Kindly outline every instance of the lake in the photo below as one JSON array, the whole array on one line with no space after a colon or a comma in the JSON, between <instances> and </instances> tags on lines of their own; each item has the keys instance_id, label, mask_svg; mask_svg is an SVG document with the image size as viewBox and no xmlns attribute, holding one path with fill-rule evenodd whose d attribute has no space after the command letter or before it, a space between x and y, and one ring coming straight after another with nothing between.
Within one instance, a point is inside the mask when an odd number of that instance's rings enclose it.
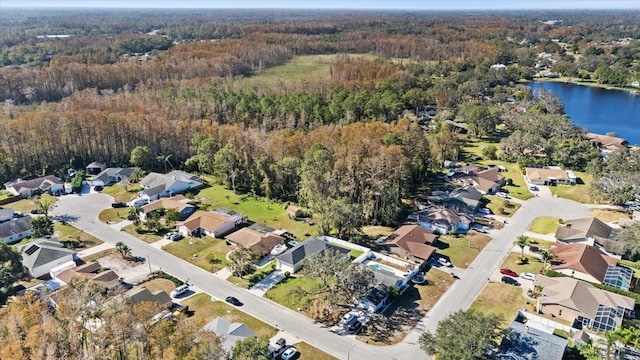
<instances>
[{"instance_id":1,"label":"lake","mask_svg":"<svg viewBox=\"0 0 640 360\"><path fill-rule=\"evenodd\" d=\"M627 91L617 90L611 90L574 84L555 82L532 82L527 84L535 92L539 89L545 89L561 99L565 106L565 111L575 124L581 127L586 128L591 132L602 134L609 132L615 132L618 137L624 138L632 144L640 144L640 96Z\"/></svg>"}]
</instances>

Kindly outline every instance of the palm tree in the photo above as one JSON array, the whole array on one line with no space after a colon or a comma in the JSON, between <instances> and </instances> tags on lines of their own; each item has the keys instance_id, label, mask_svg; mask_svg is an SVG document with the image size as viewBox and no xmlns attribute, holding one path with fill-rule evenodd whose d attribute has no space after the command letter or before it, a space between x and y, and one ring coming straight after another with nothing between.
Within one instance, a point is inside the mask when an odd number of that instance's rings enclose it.
<instances>
[{"instance_id":1,"label":"palm tree","mask_svg":"<svg viewBox=\"0 0 640 360\"><path fill-rule=\"evenodd\" d=\"M551 251L544 249L540 251L540 252L543 262L543 272L546 268L547 262L549 262L555 259L555 253L554 255Z\"/></svg>"},{"instance_id":2,"label":"palm tree","mask_svg":"<svg viewBox=\"0 0 640 360\"><path fill-rule=\"evenodd\" d=\"M620 333L616 330L609 330L602 333L604 339L603 340L606 344L606 360L610 360L611 352L613 346L614 350L617 348L618 341L619 341L621 337Z\"/></svg>"},{"instance_id":3,"label":"palm tree","mask_svg":"<svg viewBox=\"0 0 640 360\"><path fill-rule=\"evenodd\" d=\"M117 252L120 253L123 258L127 258L131 256L132 252L131 248L127 245L122 242L117 242L115 246Z\"/></svg>"},{"instance_id":4,"label":"palm tree","mask_svg":"<svg viewBox=\"0 0 640 360\"><path fill-rule=\"evenodd\" d=\"M521 257L524 257L524 249L527 245L528 241L528 239L526 236L522 235L518 237L516 244L518 246L521 248Z\"/></svg>"}]
</instances>

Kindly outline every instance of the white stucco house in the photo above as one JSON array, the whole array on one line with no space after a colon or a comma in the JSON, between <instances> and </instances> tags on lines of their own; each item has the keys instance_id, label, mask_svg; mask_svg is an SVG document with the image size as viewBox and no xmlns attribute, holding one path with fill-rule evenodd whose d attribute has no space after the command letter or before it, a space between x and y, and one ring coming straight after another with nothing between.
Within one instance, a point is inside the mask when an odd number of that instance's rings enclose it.
<instances>
[{"instance_id":1,"label":"white stucco house","mask_svg":"<svg viewBox=\"0 0 640 360\"><path fill-rule=\"evenodd\" d=\"M21 246L19 250L22 257L22 263L25 271L34 278L48 276L51 270L64 264L74 262L75 252L67 248L55 238L41 238L32 241Z\"/></svg>"}]
</instances>

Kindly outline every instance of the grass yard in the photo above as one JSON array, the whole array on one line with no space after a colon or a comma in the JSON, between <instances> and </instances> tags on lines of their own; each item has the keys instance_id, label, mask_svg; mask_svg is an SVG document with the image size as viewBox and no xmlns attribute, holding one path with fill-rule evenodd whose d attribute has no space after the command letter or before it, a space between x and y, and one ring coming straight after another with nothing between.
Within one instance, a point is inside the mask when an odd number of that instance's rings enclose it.
<instances>
[{"instance_id":1,"label":"grass yard","mask_svg":"<svg viewBox=\"0 0 640 360\"><path fill-rule=\"evenodd\" d=\"M538 258L530 255L525 255L528 259L528 263L520 265L516 262L518 257L521 255L520 251L516 252L511 252L505 260L501 266L501 268L507 268L512 270L519 274L526 272L534 274L539 274L541 269L543 265L542 261Z\"/></svg>"},{"instance_id":2,"label":"grass yard","mask_svg":"<svg viewBox=\"0 0 640 360\"><path fill-rule=\"evenodd\" d=\"M490 201L486 206L488 208L496 215L510 217L520 208L520 204L511 201L495 196L486 195L484 198ZM503 211L498 211L501 209Z\"/></svg>"},{"instance_id":3,"label":"grass yard","mask_svg":"<svg viewBox=\"0 0 640 360\"><path fill-rule=\"evenodd\" d=\"M202 238L187 238L173 242L164 247L166 251L203 269L211 272L215 272L225 267L227 262L226 258L226 254L235 248L227 244L225 240L211 238L207 236Z\"/></svg>"},{"instance_id":4,"label":"grass yard","mask_svg":"<svg viewBox=\"0 0 640 360\"><path fill-rule=\"evenodd\" d=\"M71 225L58 222L54 222L54 236L58 237L61 242L66 245L67 242L71 243L74 249L85 249L93 247L101 244L104 242L97 238Z\"/></svg>"},{"instance_id":5,"label":"grass yard","mask_svg":"<svg viewBox=\"0 0 640 360\"><path fill-rule=\"evenodd\" d=\"M275 328L221 301L212 301L209 295L203 294L197 294L183 301L182 304L189 306L189 310L194 312L194 317L198 327L201 327L217 317L221 317L230 322L240 322L246 324L254 333L258 337L263 336L272 337L278 332Z\"/></svg>"},{"instance_id":6,"label":"grass yard","mask_svg":"<svg viewBox=\"0 0 640 360\"><path fill-rule=\"evenodd\" d=\"M605 222L616 222L622 219L628 220L632 218L626 213L621 211L617 211L604 209L592 209L591 213L593 217L595 217Z\"/></svg>"},{"instance_id":7,"label":"grass yard","mask_svg":"<svg viewBox=\"0 0 640 360\"><path fill-rule=\"evenodd\" d=\"M114 201L123 202L128 202L137 197L139 192L143 189L139 184L132 184L127 187L122 183L118 183L108 186L104 187L101 193L112 196L114 199Z\"/></svg>"},{"instance_id":8,"label":"grass yard","mask_svg":"<svg viewBox=\"0 0 640 360\"><path fill-rule=\"evenodd\" d=\"M206 188L201 190L194 198L201 202L201 207L207 207L212 210L218 208L226 208L246 216L251 221L269 226L275 229L285 229L292 233L299 239L305 239L305 234L318 233L317 229L301 221L297 221L289 218L282 203L254 197L249 194L235 194L233 191L215 183L215 179L211 177L206 176L204 177L210 184L216 184Z\"/></svg>"},{"instance_id":9,"label":"grass yard","mask_svg":"<svg viewBox=\"0 0 640 360\"><path fill-rule=\"evenodd\" d=\"M554 234L560 225L559 221L560 219L553 217L548 217L540 217L535 219L529 226L528 230L539 234Z\"/></svg>"},{"instance_id":10,"label":"grass yard","mask_svg":"<svg viewBox=\"0 0 640 360\"><path fill-rule=\"evenodd\" d=\"M36 209L36 206L31 199L23 199L18 201L17 201L4 205L3 204L3 208L11 208L15 210L13 211L21 212L27 214L31 212L29 211Z\"/></svg>"},{"instance_id":11,"label":"grass yard","mask_svg":"<svg viewBox=\"0 0 640 360\"><path fill-rule=\"evenodd\" d=\"M438 253L449 258L453 265L462 268L467 268L468 264L471 263L480 252L488 243L491 239L490 237L482 234L474 233L470 233L463 236L445 235L441 235L438 240L434 245L438 249Z\"/></svg>"},{"instance_id":12,"label":"grass yard","mask_svg":"<svg viewBox=\"0 0 640 360\"><path fill-rule=\"evenodd\" d=\"M501 316L504 327L508 326L518 310L521 308L533 309L531 305L527 305L527 299L523 294L523 288L510 285L499 282L489 282L469 308L487 314L491 314Z\"/></svg>"},{"instance_id":13,"label":"grass yard","mask_svg":"<svg viewBox=\"0 0 640 360\"><path fill-rule=\"evenodd\" d=\"M304 342L295 343L294 347L300 352L300 357L297 359L308 360L337 360L339 359L327 353Z\"/></svg>"},{"instance_id":14,"label":"grass yard","mask_svg":"<svg viewBox=\"0 0 640 360\"><path fill-rule=\"evenodd\" d=\"M361 231L371 239L376 239L382 236L387 236L391 234L394 230L394 229L390 227L380 226L362 226Z\"/></svg>"},{"instance_id":15,"label":"grass yard","mask_svg":"<svg viewBox=\"0 0 640 360\"><path fill-rule=\"evenodd\" d=\"M584 172L577 171L573 171L577 178L581 179L583 183L576 185L565 185L549 186L549 188L553 194L563 198L570 199L582 203L592 203L589 193L590 185L593 181L593 176Z\"/></svg>"},{"instance_id":16,"label":"grass yard","mask_svg":"<svg viewBox=\"0 0 640 360\"><path fill-rule=\"evenodd\" d=\"M301 276L296 277L290 277L285 279L274 287L267 291L264 297L265 297L290 309L297 311L299 308L306 309L311 298L307 296L303 297L295 296L295 290L299 287L306 290L309 290L320 281L318 280L314 280Z\"/></svg>"},{"instance_id":17,"label":"grass yard","mask_svg":"<svg viewBox=\"0 0 640 360\"><path fill-rule=\"evenodd\" d=\"M104 210L98 215L98 219L103 222L108 223L117 223L126 220L129 212L129 208L109 208Z\"/></svg>"},{"instance_id":18,"label":"grass yard","mask_svg":"<svg viewBox=\"0 0 640 360\"><path fill-rule=\"evenodd\" d=\"M146 282L142 284L141 285L145 286L149 291L153 293L153 292L161 290L165 291L168 295L176 286L171 280L161 278L157 278Z\"/></svg>"},{"instance_id":19,"label":"grass yard","mask_svg":"<svg viewBox=\"0 0 640 360\"><path fill-rule=\"evenodd\" d=\"M157 241L163 239L163 233L146 232L146 231L142 229L140 233L136 232L134 224L129 224L121 230L131 235L148 243L152 243Z\"/></svg>"},{"instance_id":20,"label":"grass yard","mask_svg":"<svg viewBox=\"0 0 640 360\"><path fill-rule=\"evenodd\" d=\"M273 267L277 262L274 260L262 268L258 268L253 274L247 275L243 277L231 276L226 280L230 282L245 288L249 288L254 285L268 275L273 271Z\"/></svg>"}]
</instances>

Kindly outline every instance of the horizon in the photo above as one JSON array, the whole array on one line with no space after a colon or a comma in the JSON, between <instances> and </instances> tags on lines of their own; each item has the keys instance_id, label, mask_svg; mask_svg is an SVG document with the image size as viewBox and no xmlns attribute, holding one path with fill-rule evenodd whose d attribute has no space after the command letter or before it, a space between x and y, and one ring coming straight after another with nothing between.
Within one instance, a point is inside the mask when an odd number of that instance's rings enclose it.
<instances>
[{"instance_id":1,"label":"horizon","mask_svg":"<svg viewBox=\"0 0 640 360\"><path fill-rule=\"evenodd\" d=\"M365 10L440 11L444 10L455 11L466 11L551 10L617 10L640 9L640 1L628 0L603 1L599 0L567 0L563 1L551 0L525 1L469 0L455 0L445 1L441 0L425 1L402 0L392 1L377 1L355 0L349 1L327 0L321 2L313 1L276 0L272 1L249 0L241 1L223 0L215 1L187 0L179 2L172 0L88 0L80 3L76 0L3 0L0 7L56 9L65 8L71 8L154 9L265 9L298 10Z\"/></svg>"}]
</instances>

